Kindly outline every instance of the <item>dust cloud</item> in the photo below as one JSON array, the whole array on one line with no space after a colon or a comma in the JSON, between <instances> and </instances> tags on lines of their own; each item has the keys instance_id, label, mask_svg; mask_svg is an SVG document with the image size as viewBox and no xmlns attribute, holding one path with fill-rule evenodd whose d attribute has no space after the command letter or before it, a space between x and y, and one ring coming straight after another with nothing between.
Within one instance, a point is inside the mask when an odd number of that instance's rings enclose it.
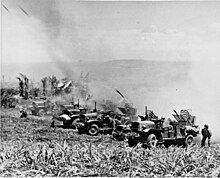
<instances>
[{"instance_id":1,"label":"dust cloud","mask_svg":"<svg viewBox=\"0 0 220 178\"><path fill-rule=\"evenodd\" d=\"M176 84L172 85L168 84L164 87L151 89L147 88L142 88L135 90L128 91L130 96L135 103L141 113L144 113L144 105L147 105L149 109L153 109L158 116L172 117L173 109L179 111L182 109L190 109L193 115L196 115L196 122L202 129L205 123L207 124L213 134L213 140L220 141L220 132L219 128L220 122L220 82L220 62L217 60L203 60L199 60L191 61L190 67L188 71L188 75L186 80L179 83L176 80Z\"/></svg>"},{"instance_id":2,"label":"dust cloud","mask_svg":"<svg viewBox=\"0 0 220 178\"><path fill-rule=\"evenodd\" d=\"M198 123L202 126L205 124L209 125L210 129L211 130L213 134L213 138L219 141L220 141L220 132L219 128L220 122L220 109L219 111L220 105L220 77L219 79L220 73L220 62L217 60L199 60L201 61L197 61L193 62L190 73L191 77L192 83L194 90L192 97L192 101L194 109L198 116Z\"/></svg>"}]
</instances>

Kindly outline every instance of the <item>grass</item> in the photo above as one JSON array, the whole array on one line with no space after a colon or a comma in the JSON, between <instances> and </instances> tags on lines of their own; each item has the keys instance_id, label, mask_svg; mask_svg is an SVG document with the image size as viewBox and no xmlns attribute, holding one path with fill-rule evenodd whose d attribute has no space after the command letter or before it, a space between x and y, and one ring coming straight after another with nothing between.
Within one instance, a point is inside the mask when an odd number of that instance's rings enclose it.
<instances>
[{"instance_id":1,"label":"grass","mask_svg":"<svg viewBox=\"0 0 220 178\"><path fill-rule=\"evenodd\" d=\"M168 148L144 149L139 145L134 148L129 148L126 142L117 142L107 135L101 135L94 137L83 135L78 135L74 130L58 128L56 129L50 128L50 118L44 118L32 117L24 119L19 119L17 110L6 110L1 113L3 128L1 133L2 139L0 158L0 177L7 176L60 176L64 177L73 176L113 176L122 177L126 176L133 177L137 176L144 177L173 176L218 176L220 172L219 170L220 160L220 146L216 144L209 148L201 148L197 145L189 148L184 148L172 146Z\"/></svg>"}]
</instances>

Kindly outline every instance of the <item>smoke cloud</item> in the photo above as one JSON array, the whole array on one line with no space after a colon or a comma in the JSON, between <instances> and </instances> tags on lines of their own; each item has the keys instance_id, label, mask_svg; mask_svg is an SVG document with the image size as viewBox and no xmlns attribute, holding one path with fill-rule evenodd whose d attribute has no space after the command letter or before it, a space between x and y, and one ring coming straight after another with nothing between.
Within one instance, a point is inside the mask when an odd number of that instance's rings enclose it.
<instances>
[{"instance_id":1,"label":"smoke cloud","mask_svg":"<svg viewBox=\"0 0 220 178\"><path fill-rule=\"evenodd\" d=\"M23 63L28 62L30 63L34 61L37 62L50 61L50 56L45 48L48 43L48 35L44 32L45 28L40 20L32 16L28 16L23 13L20 9L9 6L10 10L10 13L2 10L2 62L7 63L14 63L18 62Z\"/></svg>"},{"instance_id":2,"label":"smoke cloud","mask_svg":"<svg viewBox=\"0 0 220 178\"><path fill-rule=\"evenodd\" d=\"M220 138L220 133L219 129L220 119L220 109L219 111L220 103L220 80L218 76L220 76L220 65L219 61L206 60L202 60L199 62L194 62L191 68L191 77L194 90L194 91L192 99L193 106L195 109L196 113L198 113L198 123L202 126L205 124L209 125L210 128L213 134L213 138L218 140L219 142Z\"/></svg>"}]
</instances>

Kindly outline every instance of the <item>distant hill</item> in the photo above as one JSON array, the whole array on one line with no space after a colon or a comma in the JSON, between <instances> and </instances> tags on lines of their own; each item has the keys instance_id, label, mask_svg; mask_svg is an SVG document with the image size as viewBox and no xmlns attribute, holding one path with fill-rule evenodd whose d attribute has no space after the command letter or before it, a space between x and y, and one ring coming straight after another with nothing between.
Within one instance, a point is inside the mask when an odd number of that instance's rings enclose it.
<instances>
[{"instance_id":1,"label":"distant hill","mask_svg":"<svg viewBox=\"0 0 220 178\"><path fill-rule=\"evenodd\" d=\"M99 78L100 80L114 82L115 84L132 85L132 87L138 87L142 86L157 87L163 86L169 83L170 84L175 83L179 81L183 81L187 79L188 69L189 71L190 64L186 62L162 62L154 61L132 60L119 60L117 61L111 61L100 64L99 70L92 70L92 75L93 73L94 78Z\"/></svg>"},{"instance_id":2,"label":"distant hill","mask_svg":"<svg viewBox=\"0 0 220 178\"><path fill-rule=\"evenodd\" d=\"M90 73L90 77L92 81L101 81L112 84L117 85L132 86L133 88L138 87L144 86L153 87L160 87L165 85L183 81L187 79L187 74L190 66L190 62L178 62L156 61L134 60L113 60L115 61L101 62L92 62L84 63L80 62L72 63L59 62L59 64L54 62L42 63L37 63L15 64L6 65L2 64L2 75L4 75L5 81L16 82L16 76L18 76L20 72L26 74L30 78L36 82L39 81L43 77L55 74L59 78L66 76L75 79L79 76L82 71L85 75L88 71Z\"/></svg>"}]
</instances>

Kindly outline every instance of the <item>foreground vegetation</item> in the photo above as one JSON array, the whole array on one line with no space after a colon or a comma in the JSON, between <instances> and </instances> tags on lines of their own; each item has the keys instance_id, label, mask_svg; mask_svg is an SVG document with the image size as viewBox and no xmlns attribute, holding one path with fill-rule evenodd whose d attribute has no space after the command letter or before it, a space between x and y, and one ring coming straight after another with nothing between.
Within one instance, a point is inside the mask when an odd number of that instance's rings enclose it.
<instances>
[{"instance_id":1,"label":"foreground vegetation","mask_svg":"<svg viewBox=\"0 0 220 178\"><path fill-rule=\"evenodd\" d=\"M112 139L111 136L103 135L92 137L85 135L78 135L74 130L58 128L55 129L49 128L50 122L50 118L45 118L31 117L24 119L19 119L16 111L12 110L10 111L2 112L2 120L3 128L1 134L2 142L0 156L0 176L89 176L144 176L156 176L219 176L220 154L220 146L216 144L209 148L201 148L197 145L186 149L172 146L168 148L144 149L140 146L133 148L129 148L126 142L118 142Z\"/></svg>"}]
</instances>

